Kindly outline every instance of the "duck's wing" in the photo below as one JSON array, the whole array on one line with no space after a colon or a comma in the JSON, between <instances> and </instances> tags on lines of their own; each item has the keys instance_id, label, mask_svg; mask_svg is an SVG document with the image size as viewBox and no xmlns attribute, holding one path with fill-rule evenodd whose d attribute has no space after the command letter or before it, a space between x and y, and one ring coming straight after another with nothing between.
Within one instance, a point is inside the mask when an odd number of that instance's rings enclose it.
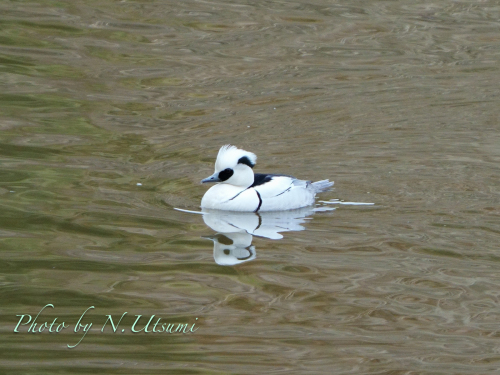
<instances>
[{"instance_id":1,"label":"duck's wing","mask_svg":"<svg viewBox=\"0 0 500 375\"><path fill-rule=\"evenodd\" d=\"M262 199L270 198L282 195L289 191L298 186L302 186L306 187L309 182L303 180L299 180L291 176L284 175L262 174L255 174L254 184L252 186L259 194Z\"/></svg>"}]
</instances>

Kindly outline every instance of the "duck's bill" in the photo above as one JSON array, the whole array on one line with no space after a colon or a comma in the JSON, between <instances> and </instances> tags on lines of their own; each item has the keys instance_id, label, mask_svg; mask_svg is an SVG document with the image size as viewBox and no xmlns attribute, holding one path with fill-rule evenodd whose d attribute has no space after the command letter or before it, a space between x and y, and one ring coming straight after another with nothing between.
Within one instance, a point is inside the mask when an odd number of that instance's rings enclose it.
<instances>
[{"instance_id":1,"label":"duck's bill","mask_svg":"<svg viewBox=\"0 0 500 375\"><path fill-rule=\"evenodd\" d=\"M201 179L201 183L210 183L221 182L221 181L218 176L218 173L214 173L213 175L209 177L202 180Z\"/></svg>"}]
</instances>

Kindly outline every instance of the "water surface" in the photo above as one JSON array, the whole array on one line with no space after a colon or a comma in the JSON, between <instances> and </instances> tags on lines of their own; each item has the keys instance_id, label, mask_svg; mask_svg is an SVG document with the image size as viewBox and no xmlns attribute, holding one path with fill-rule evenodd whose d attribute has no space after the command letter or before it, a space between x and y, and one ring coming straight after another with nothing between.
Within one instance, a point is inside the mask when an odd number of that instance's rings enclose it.
<instances>
[{"instance_id":1,"label":"water surface","mask_svg":"<svg viewBox=\"0 0 500 375\"><path fill-rule=\"evenodd\" d=\"M263 1L46 1L4 1L0 6L0 267L2 372L8 374L43 373L245 374L266 373L309 374L490 374L499 370L499 319L500 159L499 112L500 7L497 1ZM257 172L279 172L311 180L334 179L335 188L320 199L376 203L372 206L339 205L334 211L316 212L301 223L305 230L281 232L282 240L253 236L254 260L223 266L214 260L214 230L204 224L203 217L173 209L197 210L206 187L198 182L212 173L218 147L230 143L258 154ZM152 315L169 323L196 325L196 333L131 333L135 315L143 315L136 328L141 329ZM21 314L35 315L47 304L55 305L41 313L39 322L65 321L70 327L58 333L28 333L28 324L13 332ZM101 331L108 314L117 322L124 312L123 332ZM77 320L92 305L81 322L94 325L77 347L83 332L72 332Z\"/></svg>"}]
</instances>

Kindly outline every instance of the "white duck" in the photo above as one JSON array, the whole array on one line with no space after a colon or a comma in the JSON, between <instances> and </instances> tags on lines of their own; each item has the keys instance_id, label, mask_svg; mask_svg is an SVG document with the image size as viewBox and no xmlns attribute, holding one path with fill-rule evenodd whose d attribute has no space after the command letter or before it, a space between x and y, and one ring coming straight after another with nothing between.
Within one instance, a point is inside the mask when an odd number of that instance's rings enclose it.
<instances>
[{"instance_id":1,"label":"white duck","mask_svg":"<svg viewBox=\"0 0 500 375\"><path fill-rule=\"evenodd\" d=\"M201 181L203 183L220 182L208 190L202 198L201 207L205 209L212 209L232 211L259 212L264 211L279 211L295 209L312 205L315 201L315 194L325 191L335 183L324 180L311 183L310 181L300 180L288 175L254 173L252 168L256 165L256 154L226 144L220 148L215 165L215 174Z\"/></svg>"}]
</instances>

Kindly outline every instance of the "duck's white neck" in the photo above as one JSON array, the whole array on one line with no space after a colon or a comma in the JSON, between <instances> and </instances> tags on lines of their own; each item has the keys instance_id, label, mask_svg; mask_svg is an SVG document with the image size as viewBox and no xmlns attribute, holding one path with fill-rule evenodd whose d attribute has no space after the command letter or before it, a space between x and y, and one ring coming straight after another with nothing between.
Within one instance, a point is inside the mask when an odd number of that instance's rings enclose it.
<instances>
[{"instance_id":1,"label":"duck's white neck","mask_svg":"<svg viewBox=\"0 0 500 375\"><path fill-rule=\"evenodd\" d=\"M252 168L246 165L242 164L238 164L233 170L234 172L232 176L227 180L222 183L229 184L240 187L246 188L253 184L254 180L254 174Z\"/></svg>"}]
</instances>

